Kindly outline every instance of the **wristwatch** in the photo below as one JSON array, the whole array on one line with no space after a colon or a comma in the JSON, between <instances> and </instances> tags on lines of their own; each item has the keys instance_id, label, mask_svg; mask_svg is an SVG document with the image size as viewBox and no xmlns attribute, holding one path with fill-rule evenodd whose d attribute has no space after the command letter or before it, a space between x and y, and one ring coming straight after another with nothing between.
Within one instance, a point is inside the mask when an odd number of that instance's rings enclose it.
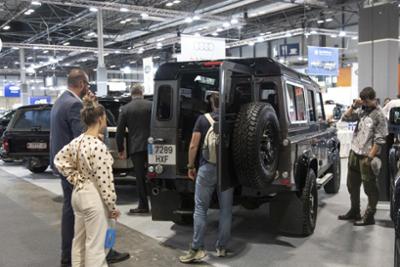
<instances>
[{"instance_id":1,"label":"wristwatch","mask_svg":"<svg viewBox=\"0 0 400 267\"><path fill-rule=\"evenodd\" d=\"M189 165L188 163L187 168L189 170L195 169L195 166L193 165Z\"/></svg>"}]
</instances>

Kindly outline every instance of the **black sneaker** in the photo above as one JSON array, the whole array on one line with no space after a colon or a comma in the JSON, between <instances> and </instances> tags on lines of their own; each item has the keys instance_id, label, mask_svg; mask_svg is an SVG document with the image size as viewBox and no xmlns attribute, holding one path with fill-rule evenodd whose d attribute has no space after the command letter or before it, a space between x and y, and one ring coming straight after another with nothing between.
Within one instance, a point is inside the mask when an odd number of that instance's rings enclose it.
<instances>
[{"instance_id":1,"label":"black sneaker","mask_svg":"<svg viewBox=\"0 0 400 267\"><path fill-rule=\"evenodd\" d=\"M111 249L108 254L106 258L107 263L111 264L121 262L126 260L130 258L130 254L128 253L121 253L115 250Z\"/></svg>"},{"instance_id":2,"label":"black sneaker","mask_svg":"<svg viewBox=\"0 0 400 267\"><path fill-rule=\"evenodd\" d=\"M128 214L130 215L141 214L147 214L149 213L149 209L137 208L133 209L130 209Z\"/></svg>"},{"instance_id":3,"label":"black sneaker","mask_svg":"<svg viewBox=\"0 0 400 267\"><path fill-rule=\"evenodd\" d=\"M361 220L361 216L360 211L356 211L352 209L350 209L346 214L338 216L338 220L345 220L349 221L354 220L354 221Z\"/></svg>"},{"instance_id":4,"label":"black sneaker","mask_svg":"<svg viewBox=\"0 0 400 267\"><path fill-rule=\"evenodd\" d=\"M61 261L61 265L59 266L64 267L71 267L71 259L62 259Z\"/></svg>"},{"instance_id":5,"label":"black sneaker","mask_svg":"<svg viewBox=\"0 0 400 267\"><path fill-rule=\"evenodd\" d=\"M364 226L373 225L375 224L374 215L367 214L363 216L363 218L355 222L354 221L354 226Z\"/></svg>"}]
</instances>

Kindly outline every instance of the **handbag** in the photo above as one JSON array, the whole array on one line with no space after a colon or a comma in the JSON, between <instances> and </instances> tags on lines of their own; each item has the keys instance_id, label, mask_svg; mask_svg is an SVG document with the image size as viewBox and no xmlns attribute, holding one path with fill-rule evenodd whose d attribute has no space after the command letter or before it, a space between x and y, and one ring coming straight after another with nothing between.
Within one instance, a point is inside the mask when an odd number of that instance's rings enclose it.
<instances>
[{"instance_id":1,"label":"handbag","mask_svg":"<svg viewBox=\"0 0 400 267\"><path fill-rule=\"evenodd\" d=\"M116 237L115 220L113 219L112 218L109 222L109 228L107 229L105 243L105 249L112 249L115 243Z\"/></svg>"}]
</instances>

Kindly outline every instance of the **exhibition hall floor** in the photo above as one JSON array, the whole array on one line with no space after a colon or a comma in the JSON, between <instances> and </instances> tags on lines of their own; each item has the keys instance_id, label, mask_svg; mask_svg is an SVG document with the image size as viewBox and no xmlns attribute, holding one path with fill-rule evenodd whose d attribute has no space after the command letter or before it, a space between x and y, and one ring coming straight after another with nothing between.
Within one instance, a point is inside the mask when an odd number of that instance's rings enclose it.
<instances>
[{"instance_id":1,"label":"exhibition hall floor","mask_svg":"<svg viewBox=\"0 0 400 267\"><path fill-rule=\"evenodd\" d=\"M393 267L393 252L394 232L386 204L381 205L376 217L377 225L357 228L350 223L337 220L337 215L347 211L348 207L348 193L345 185L346 169L346 161L342 162L342 186L338 195L328 195L319 190L319 207L317 227L314 234L307 238L297 238L278 235L271 226L267 204L254 211L248 211L241 207L235 207L231 241L229 249L231 253L226 259L217 258L213 250L218 224L215 210L210 213L206 247L209 252L204 264L196 264L196 266L271 266L299 267L308 266L331 267L348 266L377 267ZM20 164L2 164L0 166L0 230L1 234L0 251L0 267L36 267L59 266L61 195L60 181L49 172L42 174L32 174ZM136 207L136 191L133 185L124 183L117 186L117 192L122 215L118 229L117 250L131 252L131 259L125 262L113 265L122 267L135 266L184 266L178 263L178 256L189 247L192 231L190 226L179 226L169 222L152 222L150 216L130 216L125 213L131 208ZM363 196L362 203L364 209L367 199Z\"/></svg>"}]
</instances>

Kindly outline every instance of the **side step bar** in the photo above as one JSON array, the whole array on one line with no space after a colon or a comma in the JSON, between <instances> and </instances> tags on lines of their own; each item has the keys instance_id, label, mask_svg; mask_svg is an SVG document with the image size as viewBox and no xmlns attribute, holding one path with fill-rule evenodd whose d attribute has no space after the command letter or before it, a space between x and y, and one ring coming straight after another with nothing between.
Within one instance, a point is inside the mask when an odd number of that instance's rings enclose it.
<instances>
[{"instance_id":1,"label":"side step bar","mask_svg":"<svg viewBox=\"0 0 400 267\"><path fill-rule=\"evenodd\" d=\"M324 186L333 178L333 174L332 173L328 173L326 174L322 177L321 178L317 178L317 188L319 189Z\"/></svg>"},{"instance_id":2,"label":"side step bar","mask_svg":"<svg viewBox=\"0 0 400 267\"><path fill-rule=\"evenodd\" d=\"M176 210L172 212L175 214L184 215L193 215L193 211L185 210Z\"/></svg>"}]
</instances>

